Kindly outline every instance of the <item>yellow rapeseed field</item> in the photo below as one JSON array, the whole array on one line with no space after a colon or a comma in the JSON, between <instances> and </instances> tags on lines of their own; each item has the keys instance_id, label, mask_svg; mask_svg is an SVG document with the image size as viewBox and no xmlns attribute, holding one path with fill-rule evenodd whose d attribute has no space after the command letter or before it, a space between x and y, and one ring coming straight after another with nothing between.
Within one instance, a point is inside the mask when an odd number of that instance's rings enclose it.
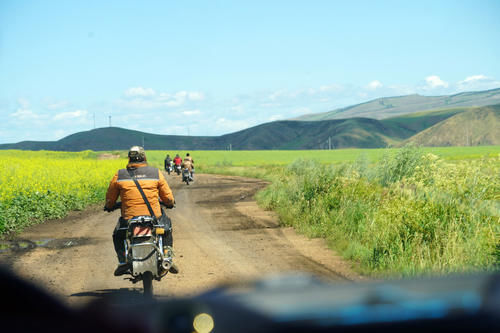
<instances>
[{"instance_id":1,"label":"yellow rapeseed field","mask_svg":"<svg viewBox=\"0 0 500 333\"><path fill-rule=\"evenodd\" d=\"M125 166L126 160L98 160L95 153L90 152L70 153L48 152L6 151L0 151L0 214L0 233L13 231L42 219L53 218L64 216L69 210L82 209L88 204L103 201L104 194L111 178L116 170Z\"/></svg>"}]
</instances>

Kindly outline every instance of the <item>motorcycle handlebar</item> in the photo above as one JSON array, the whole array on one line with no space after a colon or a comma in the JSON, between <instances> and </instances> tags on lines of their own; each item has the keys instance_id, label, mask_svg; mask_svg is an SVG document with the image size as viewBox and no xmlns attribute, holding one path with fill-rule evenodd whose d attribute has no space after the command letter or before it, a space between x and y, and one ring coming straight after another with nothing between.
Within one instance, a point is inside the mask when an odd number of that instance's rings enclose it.
<instances>
[{"instance_id":1,"label":"motorcycle handlebar","mask_svg":"<svg viewBox=\"0 0 500 333\"><path fill-rule=\"evenodd\" d=\"M173 204L168 205L161 201L160 200L160 205L168 209L171 209L175 208L175 200Z\"/></svg>"}]
</instances>

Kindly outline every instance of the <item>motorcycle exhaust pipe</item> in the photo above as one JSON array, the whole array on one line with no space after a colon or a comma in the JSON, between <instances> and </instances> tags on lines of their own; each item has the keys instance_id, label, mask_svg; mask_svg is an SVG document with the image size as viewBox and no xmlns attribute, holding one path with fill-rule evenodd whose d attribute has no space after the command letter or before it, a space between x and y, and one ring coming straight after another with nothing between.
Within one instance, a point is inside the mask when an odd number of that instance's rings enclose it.
<instances>
[{"instance_id":1,"label":"motorcycle exhaust pipe","mask_svg":"<svg viewBox=\"0 0 500 333\"><path fill-rule=\"evenodd\" d=\"M167 259L165 259L162 263L162 267L165 271L169 271L172 265L171 261Z\"/></svg>"}]
</instances>

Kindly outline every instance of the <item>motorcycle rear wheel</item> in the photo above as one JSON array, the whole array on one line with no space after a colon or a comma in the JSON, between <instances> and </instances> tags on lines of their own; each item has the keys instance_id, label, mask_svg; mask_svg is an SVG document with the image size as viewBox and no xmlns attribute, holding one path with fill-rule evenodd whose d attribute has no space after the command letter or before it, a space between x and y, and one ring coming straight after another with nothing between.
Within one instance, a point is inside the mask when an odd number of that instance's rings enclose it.
<instances>
[{"instance_id":1,"label":"motorcycle rear wheel","mask_svg":"<svg viewBox=\"0 0 500 333\"><path fill-rule=\"evenodd\" d=\"M153 296L153 277L152 272L146 272L142 274L143 286L144 296L150 298L154 297Z\"/></svg>"}]
</instances>

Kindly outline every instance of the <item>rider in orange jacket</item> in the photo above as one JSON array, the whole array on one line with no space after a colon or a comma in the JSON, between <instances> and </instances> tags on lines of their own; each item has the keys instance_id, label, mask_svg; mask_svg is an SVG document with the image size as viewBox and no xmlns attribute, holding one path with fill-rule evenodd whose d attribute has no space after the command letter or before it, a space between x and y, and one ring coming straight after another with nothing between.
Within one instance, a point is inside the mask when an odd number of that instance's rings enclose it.
<instances>
[{"instance_id":1,"label":"rider in orange jacket","mask_svg":"<svg viewBox=\"0 0 500 333\"><path fill-rule=\"evenodd\" d=\"M122 199L121 216L117 224L113 233L113 240L115 248L119 261L119 265L115 271L116 276L124 274L129 268L125 261L125 254L124 241L126 236L124 231L118 229L127 225L127 220L135 216L147 216L151 215L147 206L143 198L133 180L131 175L134 175L138 181L146 197L149 202L155 216L159 218L159 222L170 222L162 210L158 199L159 197L166 206L173 206L174 202L173 194L162 173L156 168L148 166L145 153L143 147L133 146L128 153L129 161L126 169L121 169L116 173L111 181L107 191L106 198L105 210L111 211L119 196ZM167 238L166 242L168 246L172 246L171 233ZM177 267L170 271L176 273Z\"/></svg>"}]
</instances>

